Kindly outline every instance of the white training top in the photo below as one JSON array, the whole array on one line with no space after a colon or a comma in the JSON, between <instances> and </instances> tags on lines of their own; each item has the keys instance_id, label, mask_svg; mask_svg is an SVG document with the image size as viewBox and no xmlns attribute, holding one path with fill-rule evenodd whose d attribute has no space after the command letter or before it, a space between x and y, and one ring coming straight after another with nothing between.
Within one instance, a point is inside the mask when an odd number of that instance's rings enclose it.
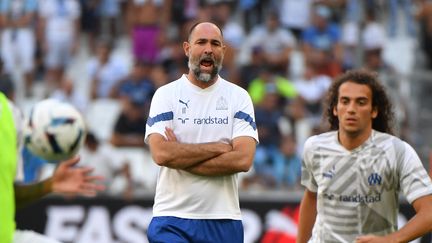
<instances>
[{"instance_id":1,"label":"white training top","mask_svg":"<svg viewBox=\"0 0 432 243\"><path fill-rule=\"evenodd\" d=\"M344 148L338 141L338 132L334 131L311 137L305 142L302 169L302 183L309 190L317 193L317 216L310 242L354 242L357 236L368 234L384 235L398 230L397 220L399 192L401 191L410 203L418 198L432 193L432 186L430 178L413 148L405 142L396 137L373 130L369 139L356 149L350 151Z\"/></svg>"},{"instance_id":2,"label":"white training top","mask_svg":"<svg viewBox=\"0 0 432 243\"><path fill-rule=\"evenodd\" d=\"M145 139L148 143L148 136L153 133L158 133L164 136L165 127L172 128L178 140L183 143L229 142L238 136L251 136L258 142L258 136L256 127L252 102L247 92L238 86L219 77L216 83L205 89L193 85L184 74L181 78L159 88L154 95L152 100L149 117L147 122ZM238 179L237 174L226 176L208 177L195 175L185 171L161 166L157 182L153 216L173 216L194 219L241 219L238 194Z\"/></svg>"},{"instance_id":3,"label":"white training top","mask_svg":"<svg viewBox=\"0 0 432 243\"><path fill-rule=\"evenodd\" d=\"M68 41L74 38L74 26L75 22L81 15L81 11L79 1L75 0L66 0L62 1L52 0L45 0L39 2L39 15L46 19L46 27L45 36L47 40L59 42Z\"/></svg>"}]
</instances>

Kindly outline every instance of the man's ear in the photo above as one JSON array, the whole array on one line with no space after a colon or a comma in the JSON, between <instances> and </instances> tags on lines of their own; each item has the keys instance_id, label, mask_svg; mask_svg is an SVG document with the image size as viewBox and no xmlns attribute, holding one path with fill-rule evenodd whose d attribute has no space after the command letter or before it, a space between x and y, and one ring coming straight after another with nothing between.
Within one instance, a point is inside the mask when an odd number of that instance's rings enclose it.
<instances>
[{"instance_id":1,"label":"man's ear","mask_svg":"<svg viewBox=\"0 0 432 243\"><path fill-rule=\"evenodd\" d=\"M374 107L372 111L372 119L375 119L378 115L378 111L377 107Z\"/></svg>"},{"instance_id":2,"label":"man's ear","mask_svg":"<svg viewBox=\"0 0 432 243\"><path fill-rule=\"evenodd\" d=\"M333 115L335 116L339 115L337 113L337 109L335 105L333 108Z\"/></svg>"},{"instance_id":3,"label":"man's ear","mask_svg":"<svg viewBox=\"0 0 432 243\"><path fill-rule=\"evenodd\" d=\"M189 53L190 45L188 42L183 42L183 48L186 56L189 57Z\"/></svg>"}]
</instances>

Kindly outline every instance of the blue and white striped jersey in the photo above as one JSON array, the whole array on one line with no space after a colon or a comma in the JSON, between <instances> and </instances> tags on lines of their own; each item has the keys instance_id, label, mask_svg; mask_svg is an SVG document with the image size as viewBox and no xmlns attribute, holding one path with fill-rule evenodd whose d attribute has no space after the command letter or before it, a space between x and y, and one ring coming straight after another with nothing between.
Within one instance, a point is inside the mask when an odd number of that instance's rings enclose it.
<instances>
[{"instance_id":1,"label":"blue and white striped jersey","mask_svg":"<svg viewBox=\"0 0 432 243\"><path fill-rule=\"evenodd\" d=\"M305 143L302 168L302 183L309 190L317 193L317 216L310 242L354 242L357 236L368 234L383 235L396 231L398 227L397 222L399 192L403 193L407 200L411 203L418 198L432 193L432 186L430 178L413 148L405 142L394 136L373 130L369 139L356 149L350 151L344 148L338 141L338 132L334 131L311 137Z\"/></svg>"}]
</instances>

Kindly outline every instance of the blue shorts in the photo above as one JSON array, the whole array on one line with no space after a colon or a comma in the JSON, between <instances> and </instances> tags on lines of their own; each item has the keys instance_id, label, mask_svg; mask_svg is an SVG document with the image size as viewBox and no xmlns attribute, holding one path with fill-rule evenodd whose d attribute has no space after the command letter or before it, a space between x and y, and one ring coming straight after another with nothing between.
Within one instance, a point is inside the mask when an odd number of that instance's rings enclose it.
<instances>
[{"instance_id":1,"label":"blue shorts","mask_svg":"<svg viewBox=\"0 0 432 243\"><path fill-rule=\"evenodd\" d=\"M186 219L168 216L162 217L154 217L151 221L147 232L147 236L150 243L212 243L210 242L219 243L242 243L244 235L242 222L241 220L221 219Z\"/></svg>"}]
</instances>

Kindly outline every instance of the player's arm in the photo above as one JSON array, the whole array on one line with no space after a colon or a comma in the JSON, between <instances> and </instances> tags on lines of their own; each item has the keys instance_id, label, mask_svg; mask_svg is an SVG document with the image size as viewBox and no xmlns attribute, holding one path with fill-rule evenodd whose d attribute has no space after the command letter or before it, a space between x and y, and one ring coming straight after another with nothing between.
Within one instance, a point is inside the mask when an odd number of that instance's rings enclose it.
<instances>
[{"instance_id":1,"label":"player's arm","mask_svg":"<svg viewBox=\"0 0 432 243\"><path fill-rule=\"evenodd\" d=\"M103 178L99 176L91 176L92 168L86 167L75 167L79 160L79 156L65 161L60 162L52 177L40 182L32 184L20 184L16 183L14 186L15 192L15 200L17 208L22 207L50 193L59 193L69 195L74 195L95 196L98 191L104 190L104 186L96 183L98 181L102 180Z\"/></svg>"},{"instance_id":2,"label":"player's arm","mask_svg":"<svg viewBox=\"0 0 432 243\"><path fill-rule=\"evenodd\" d=\"M23 184L15 183L14 186L15 196L16 208L20 208L46 195L50 193L51 193L52 181L51 179L47 179L45 180L37 183L31 184Z\"/></svg>"},{"instance_id":3,"label":"player's arm","mask_svg":"<svg viewBox=\"0 0 432 243\"><path fill-rule=\"evenodd\" d=\"M246 136L235 138L232 142L232 151L227 152L202 162L194 165L185 169L187 171L197 175L210 176L218 176L229 175L240 172L247 172L252 165L256 147L256 142L254 138Z\"/></svg>"},{"instance_id":4,"label":"player's arm","mask_svg":"<svg viewBox=\"0 0 432 243\"><path fill-rule=\"evenodd\" d=\"M306 189L300 205L300 209L299 216L300 214L299 222L297 238L296 243L307 243L310 238L312 234L312 230L315 223L317 212L317 193L313 192Z\"/></svg>"},{"instance_id":5,"label":"player's arm","mask_svg":"<svg viewBox=\"0 0 432 243\"><path fill-rule=\"evenodd\" d=\"M167 139L162 135L157 133L149 134L148 141L153 160L159 165L175 169L184 169L196 164L232 150L232 146L231 145L219 142L192 144L181 143L176 140ZM171 129L167 128L166 133L169 132L173 133Z\"/></svg>"},{"instance_id":6,"label":"player's arm","mask_svg":"<svg viewBox=\"0 0 432 243\"><path fill-rule=\"evenodd\" d=\"M356 242L408 242L424 235L427 233L432 231L432 195L429 195L418 198L412 204L416 212L416 215L408 221L408 223L399 230L389 235L380 237L380 236L369 235L363 236L357 238Z\"/></svg>"}]
</instances>

